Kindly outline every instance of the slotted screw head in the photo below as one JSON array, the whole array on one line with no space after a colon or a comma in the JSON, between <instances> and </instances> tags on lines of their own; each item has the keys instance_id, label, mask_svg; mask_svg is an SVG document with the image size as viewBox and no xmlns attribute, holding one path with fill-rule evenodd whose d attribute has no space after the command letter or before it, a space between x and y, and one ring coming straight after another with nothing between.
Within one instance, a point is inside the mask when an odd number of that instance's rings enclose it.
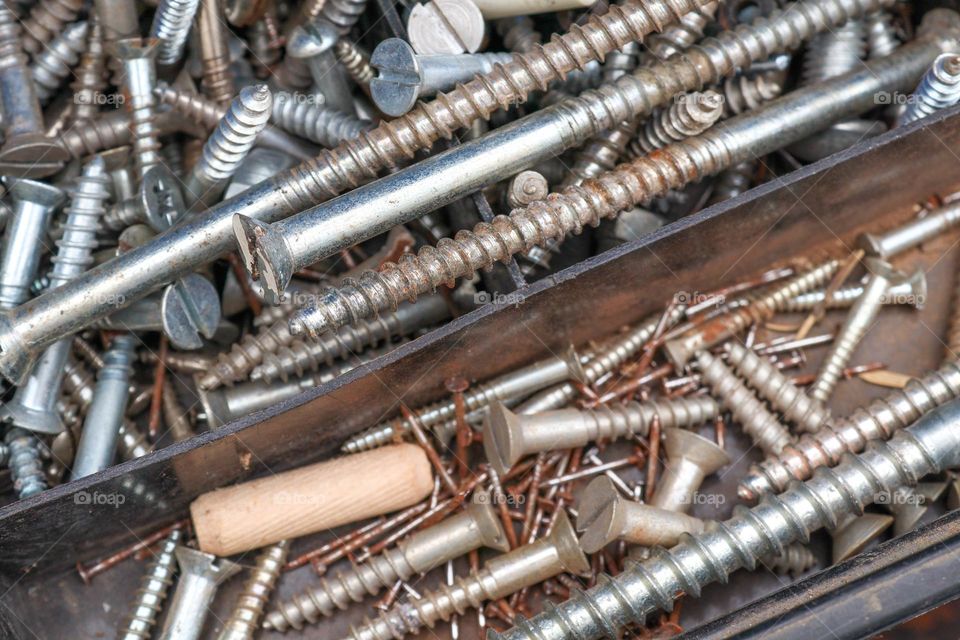
<instances>
[{"instance_id":1,"label":"slotted screw head","mask_svg":"<svg viewBox=\"0 0 960 640\"><path fill-rule=\"evenodd\" d=\"M417 53L423 55L434 55L472 53L478 51L482 43L485 29L485 21L481 12L472 0L433 0L427 3L415 5L411 11L407 27L410 42Z\"/></svg>"},{"instance_id":2,"label":"slotted screw head","mask_svg":"<svg viewBox=\"0 0 960 640\"><path fill-rule=\"evenodd\" d=\"M370 83L371 95L378 107L385 113L394 117L405 114L412 109L420 95L423 85L422 69L417 55L407 42L399 38L391 38L381 42L376 48L371 56L370 63L379 73Z\"/></svg>"},{"instance_id":3,"label":"slotted screw head","mask_svg":"<svg viewBox=\"0 0 960 640\"><path fill-rule=\"evenodd\" d=\"M217 328L220 318L220 304L216 288L205 278L197 274L191 274L166 287L161 300L161 317L164 331L173 345L180 349L198 349L204 345L200 337L212 338Z\"/></svg>"}]
</instances>

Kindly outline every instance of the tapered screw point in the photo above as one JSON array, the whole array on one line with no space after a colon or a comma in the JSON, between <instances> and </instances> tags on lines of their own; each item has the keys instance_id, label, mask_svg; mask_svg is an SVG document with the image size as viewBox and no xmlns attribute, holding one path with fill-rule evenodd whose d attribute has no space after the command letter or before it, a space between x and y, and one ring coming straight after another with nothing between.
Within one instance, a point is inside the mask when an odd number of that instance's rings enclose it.
<instances>
[{"instance_id":1,"label":"tapered screw point","mask_svg":"<svg viewBox=\"0 0 960 640\"><path fill-rule=\"evenodd\" d=\"M499 474L504 475L523 456L522 439L522 432L519 416L510 410L503 404L498 401L490 405L485 424L483 442L485 454L488 461Z\"/></svg>"}]
</instances>

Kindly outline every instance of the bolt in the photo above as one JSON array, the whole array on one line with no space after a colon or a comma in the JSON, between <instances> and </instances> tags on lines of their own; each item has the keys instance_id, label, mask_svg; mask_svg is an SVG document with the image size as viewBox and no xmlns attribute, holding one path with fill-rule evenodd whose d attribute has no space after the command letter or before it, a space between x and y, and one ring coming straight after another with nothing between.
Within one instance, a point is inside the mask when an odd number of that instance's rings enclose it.
<instances>
[{"instance_id":1,"label":"bolt","mask_svg":"<svg viewBox=\"0 0 960 640\"><path fill-rule=\"evenodd\" d=\"M370 83L371 96L376 105L383 113L395 117L402 116L411 110L421 96L429 96L453 88L459 83L467 81L480 74L490 74L496 64L505 64L511 61L512 54L495 53L419 56L406 41L399 38L390 38L380 42L371 56L371 64L379 73Z\"/></svg>"},{"instance_id":2,"label":"bolt","mask_svg":"<svg viewBox=\"0 0 960 640\"><path fill-rule=\"evenodd\" d=\"M355 114L355 109L352 97L352 91L339 65L333 46L339 38L338 30L331 24L319 18L295 28L288 38L287 55L305 60L309 68L315 87L324 100L324 104L342 113Z\"/></svg>"},{"instance_id":3,"label":"bolt","mask_svg":"<svg viewBox=\"0 0 960 640\"><path fill-rule=\"evenodd\" d=\"M474 493L473 501L466 510L403 540L398 546L353 567L346 573L338 573L332 582L325 579L318 585L279 605L276 610L268 614L263 628L284 631L291 627L300 631L306 623L316 623L322 617L328 617L349 607L351 602L362 602L365 597L375 595L398 580L408 581L417 574L423 574L451 560L484 546L501 551L509 551L503 528L492 507L489 494L481 490Z\"/></svg>"},{"instance_id":4,"label":"bolt","mask_svg":"<svg viewBox=\"0 0 960 640\"><path fill-rule=\"evenodd\" d=\"M104 365L98 373L93 399L84 422L71 475L72 480L81 478L111 466L116 452L120 426L123 420L129 389L129 378L132 372L131 364L135 358L137 339L131 335L118 335L108 351L104 353Z\"/></svg>"},{"instance_id":5,"label":"bolt","mask_svg":"<svg viewBox=\"0 0 960 640\"><path fill-rule=\"evenodd\" d=\"M835 564L848 559L859 553L893 524L894 518L888 515L868 513L859 516L849 513L838 519L836 526L831 529L832 543L832 559Z\"/></svg>"},{"instance_id":6,"label":"bolt","mask_svg":"<svg viewBox=\"0 0 960 640\"><path fill-rule=\"evenodd\" d=\"M898 120L898 124L903 125L928 116L939 110L947 108L960 101L960 56L952 53L945 53L935 60L929 70L923 77L910 99L906 108Z\"/></svg>"},{"instance_id":7,"label":"bolt","mask_svg":"<svg viewBox=\"0 0 960 640\"><path fill-rule=\"evenodd\" d=\"M908 250L928 241L960 224L960 202L949 204L939 208L909 222L887 233L880 235L865 233L858 237L857 245L866 251L867 255L878 257L884 260L888 260Z\"/></svg>"},{"instance_id":8,"label":"bolt","mask_svg":"<svg viewBox=\"0 0 960 640\"><path fill-rule=\"evenodd\" d=\"M491 405L485 424L483 441L488 462L501 474L506 474L514 464L527 454L580 447L597 440L607 441L636 436L644 437L648 435L651 422L656 419L664 429L690 427L702 424L716 417L720 411L716 401L705 396L663 401L633 402L623 405L612 405L592 410L562 410L523 416L515 414L498 402Z\"/></svg>"},{"instance_id":9,"label":"bolt","mask_svg":"<svg viewBox=\"0 0 960 640\"><path fill-rule=\"evenodd\" d=\"M188 176L185 189L188 205L195 208L204 208L219 200L228 183L252 147L259 133L265 128L271 112L273 97L267 84L246 86L231 103L224 117L204 145L201 157Z\"/></svg>"},{"instance_id":10,"label":"bolt","mask_svg":"<svg viewBox=\"0 0 960 640\"><path fill-rule=\"evenodd\" d=\"M653 547L670 548L677 544L683 534L695 535L704 532L705 524L702 520L683 513L636 502L623 497L609 477L601 476L591 481L581 496L578 507L577 530L583 532L579 542L586 553L594 553L616 540L623 540L631 544Z\"/></svg>"},{"instance_id":11,"label":"bolt","mask_svg":"<svg viewBox=\"0 0 960 640\"><path fill-rule=\"evenodd\" d=\"M858 344L872 326L882 306L882 297L890 286L901 281L906 277L887 263L879 259L869 258L864 261L869 273L869 278L864 288L864 292L851 309L844 324L836 336L829 352L819 368L816 379L807 392L810 397L825 404L843 375L843 370L849 363Z\"/></svg>"},{"instance_id":12,"label":"bolt","mask_svg":"<svg viewBox=\"0 0 960 640\"><path fill-rule=\"evenodd\" d=\"M151 38L157 39L159 43L156 60L161 67L172 67L179 61L183 54L191 26L200 4L200 0L161 0L157 7L149 33Z\"/></svg>"},{"instance_id":13,"label":"bolt","mask_svg":"<svg viewBox=\"0 0 960 640\"><path fill-rule=\"evenodd\" d=\"M16 180L9 189L13 199L13 211L7 226L0 258L0 308L12 308L28 299L31 284L34 279L43 250L46 234L54 212L64 200L64 192L51 185L31 180Z\"/></svg>"},{"instance_id":14,"label":"bolt","mask_svg":"<svg viewBox=\"0 0 960 640\"><path fill-rule=\"evenodd\" d=\"M888 492L901 485L913 485L924 475L960 465L960 402L954 402L927 415L910 428L898 433L891 441L878 443L860 456L848 458L834 469L825 469L813 479L768 499L758 506L741 511L728 520L639 565L630 567L614 578L602 577L595 587L530 620L518 620L516 627L502 634L489 632L488 640L589 640L612 636L627 623L642 622L647 615L659 609L670 610L679 593L698 598L704 585L723 579L740 567L754 569L758 560L773 554L781 554L789 543L808 540L811 533L823 526L835 527L840 518L849 513L858 514L882 492Z\"/></svg>"},{"instance_id":15,"label":"bolt","mask_svg":"<svg viewBox=\"0 0 960 640\"><path fill-rule=\"evenodd\" d=\"M428 591L418 598L414 598L378 615L376 620L367 620L363 627L351 629L350 640L394 640L416 632L424 626L431 627L439 620L447 621L452 615L464 613L467 608L477 608L486 600L497 600L563 572L582 574L589 570L589 564L578 544L575 533L565 512L561 511L552 532L546 537L489 560L479 572L456 579L453 586L442 585L435 591Z\"/></svg>"},{"instance_id":16,"label":"bolt","mask_svg":"<svg viewBox=\"0 0 960 640\"><path fill-rule=\"evenodd\" d=\"M125 620L119 632L117 640L149 640L151 633L173 581L175 570L175 552L183 536L181 529L174 529L164 541L147 570L135 595L130 614Z\"/></svg>"},{"instance_id":17,"label":"bolt","mask_svg":"<svg viewBox=\"0 0 960 640\"><path fill-rule=\"evenodd\" d=\"M410 41L417 53L424 55L453 55L467 53L475 53L481 46L485 31L485 19L473 0L431 0L424 4L415 5L410 12L407 27Z\"/></svg>"},{"instance_id":18,"label":"bolt","mask_svg":"<svg viewBox=\"0 0 960 640\"><path fill-rule=\"evenodd\" d=\"M776 458L771 457L758 465L752 466L749 474L740 483L738 493L743 499L752 501L769 492L780 493L795 479L802 481L810 478L817 467L836 465L844 453L861 453L870 440L886 440L897 430L906 427L931 410L960 396L960 365L948 361L938 370L908 382L905 387L874 401L865 408L858 409L849 416L823 425L816 433L806 435L788 447Z\"/></svg>"},{"instance_id":19,"label":"bolt","mask_svg":"<svg viewBox=\"0 0 960 640\"><path fill-rule=\"evenodd\" d=\"M727 453L713 442L692 432L672 428L663 430L663 446L666 453L666 460L663 473L651 504L660 508L687 513L692 506L695 493L706 476L710 475L732 461Z\"/></svg>"},{"instance_id":20,"label":"bolt","mask_svg":"<svg viewBox=\"0 0 960 640\"><path fill-rule=\"evenodd\" d=\"M344 141L354 139L372 127L370 122L351 115L316 103L315 97L303 94L293 94L282 92L275 96L271 118L275 125L289 132L327 147L335 146Z\"/></svg>"},{"instance_id":21,"label":"bolt","mask_svg":"<svg viewBox=\"0 0 960 640\"><path fill-rule=\"evenodd\" d=\"M908 304L918 308L922 307L927 297L925 271L918 269L905 280L892 286L882 295L882 304ZM802 294L787 302L780 310L787 313L799 313L811 311L823 303L826 297L826 290L817 290ZM835 309L850 308L863 295L864 286L859 284L839 288L835 290L826 306L827 309Z\"/></svg>"},{"instance_id":22,"label":"bolt","mask_svg":"<svg viewBox=\"0 0 960 640\"><path fill-rule=\"evenodd\" d=\"M536 171L526 170L513 177L507 187L506 199L510 209L521 208L535 201L545 198L549 192L549 185L545 177Z\"/></svg>"},{"instance_id":23,"label":"bolt","mask_svg":"<svg viewBox=\"0 0 960 640\"><path fill-rule=\"evenodd\" d=\"M42 103L46 102L56 93L60 86L70 74L72 69L78 62L81 54L84 50L88 27L88 22L80 21L69 26L61 33L42 51L37 54L30 70L35 85L35 89L38 100Z\"/></svg>"},{"instance_id":24,"label":"bolt","mask_svg":"<svg viewBox=\"0 0 960 640\"><path fill-rule=\"evenodd\" d=\"M338 60L349 75L361 88L368 88L375 75L375 71L371 65L367 56L353 41L341 37L334 45L334 51Z\"/></svg>"},{"instance_id":25,"label":"bolt","mask_svg":"<svg viewBox=\"0 0 960 640\"><path fill-rule=\"evenodd\" d=\"M723 114L724 97L714 91L695 92L678 97L671 106L662 110L648 121L635 142L636 147L631 147L635 155L644 155L668 145L702 133L718 121Z\"/></svg>"},{"instance_id":26,"label":"bolt","mask_svg":"<svg viewBox=\"0 0 960 640\"><path fill-rule=\"evenodd\" d=\"M829 411L818 401L811 398L779 371L769 360L759 357L752 351L735 342L729 342L725 348L728 363L738 375L788 421L795 423L800 431L815 432L829 417Z\"/></svg>"},{"instance_id":27,"label":"bolt","mask_svg":"<svg viewBox=\"0 0 960 640\"><path fill-rule=\"evenodd\" d=\"M211 603L220 584L240 571L241 566L229 560L223 559L218 560L216 556L191 549L180 545L175 552L181 573L178 585L170 604L159 640L198 640Z\"/></svg>"},{"instance_id":28,"label":"bolt","mask_svg":"<svg viewBox=\"0 0 960 640\"><path fill-rule=\"evenodd\" d=\"M164 290L161 300L161 317L164 334L170 339L170 343L180 349L187 350L198 349L203 346L202 336L212 340L220 321L219 293L211 282L199 274L189 274L170 285Z\"/></svg>"},{"instance_id":29,"label":"bolt","mask_svg":"<svg viewBox=\"0 0 960 640\"><path fill-rule=\"evenodd\" d=\"M134 158L140 179L144 181L147 170L154 166L161 164L159 134L155 122L156 100L154 94L156 82L156 73L154 61L159 43L156 39L148 39L142 44L139 38L118 41L112 45L114 54L121 62L124 70L124 80L127 108L130 115L130 126Z\"/></svg>"},{"instance_id":30,"label":"bolt","mask_svg":"<svg viewBox=\"0 0 960 640\"><path fill-rule=\"evenodd\" d=\"M252 640L259 629L259 623L285 563L289 549L289 541L282 541L265 548L258 557L256 564L244 586L231 615L224 624L217 640Z\"/></svg>"},{"instance_id":31,"label":"bolt","mask_svg":"<svg viewBox=\"0 0 960 640\"><path fill-rule=\"evenodd\" d=\"M485 383L476 384L463 396L467 412L473 412L491 405L495 401L506 402L569 379L582 380L582 370L578 354L571 348L561 355L553 356L499 376ZM381 446L393 441L399 435L409 431L409 425L406 419L398 418L372 428L347 441L341 449L346 453L354 453ZM451 399L437 402L420 409L414 414L425 430L455 419L456 403Z\"/></svg>"}]
</instances>

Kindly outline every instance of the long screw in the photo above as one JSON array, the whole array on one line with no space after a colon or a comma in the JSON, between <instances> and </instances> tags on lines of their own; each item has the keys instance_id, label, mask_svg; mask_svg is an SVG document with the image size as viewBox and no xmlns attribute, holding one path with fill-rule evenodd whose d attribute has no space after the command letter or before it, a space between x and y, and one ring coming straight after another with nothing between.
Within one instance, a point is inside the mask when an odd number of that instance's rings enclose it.
<instances>
[{"instance_id":1,"label":"long screw","mask_svg":"<svg viewBox=\"0 0 960 640\"><path fill-rule=\"evenodd\" d=\"M634 436L647 437L652 421L659 420L662 429L690 427L705 423L719 415L719 405L709 396L616 405L583 411L570 409L523 416L515 414L500 403L493 403L486 420L483 439L487 460L498 473L505 474L517 462L527 454L580 447L590 442L600 440L607 441Z\"/></svg>"},{"instance_id":2,"label":"long screw","mask_svg":"<svg viewBox=\"0 0 960 640\"><path fill-rule=\"evenodd\" d=\"M795 385L768 360L758 356L752 351L735 342L731 342L725 347L728 363L736 373L745 379L748 385L769 402L775 410L782 414L785 419L796 424L799 430L807 432L817 431L829 418L829 412L822 403L810 397L801 389Z\"/></svg>"},{"instance_id":3,"label":"long screw","mask_svg":"<svg viewBox=\"0 0 960 640\"><path fill-rule=\"evenodd\" d=\"M40 349L55 340L116 311L120 299L123 307L140 299L148 293L230 249L233 239L226 224L237 212L271 221L320 201L372 176L343 148L336 157L327 154L322 161L305 165L211 209L203 218L170 232L162 239L130 251L93 270L53 296L41 295L0 322L0 372L11 380L21 380ZM636 87L637 99L609 99L619 105L663 105L670 96L717 82L738 67L748 67L752 61L795 46L815 32L869 10L884 6L890 0L812 0L790 6L755 26L726 33L708 42L710 50L698 46L652 71L648 70L621 77L617 82ZM413 148L436 140L420 133L434 130L448 119L412 118L408 116L395 124L412 135L387 138L403 141L403 151L415 152ZM394 142L381 140L387 130L364 141L376 158ZM404 171L380 181L392 194ZM569 69L574 62L559 64L568 57L551 48L558 70ZM604 45L596 26L589 28L602 52L623 44ZM611 122L597 124L605 128L630 117L630 113L611 113ZM497 83L512 102L517 97L507 83ZM591 19L593 24L602 19L622 21L619 12ZM351 200L372 195L361 189L345 197ZM444 99L437 99L429 109L441 112ZM583 41L586 36L576 34L563 42ZM452 132L460 127L454 122L443 130ZM606 107L589 112L595 115L608 113ZM554 65L544 64L532 68L553 69ZM461 197L464 192L458 187L452 197ZM528 148L528 162L537 154ZM586 123L593 122L593 115L581 119ZM664 6L658 2L651 5L659 11ZM564 103L564 110L580 102ZM485 111L498 108L497 104L489 104ZM351 179L333 178L331 172ZM471 142L449 152L468 148ZM485 76L482 81L486 87L491 79ZM539 79L550 82L554 74ZM112 277L119 272L127 274L122 278ZM576 139L563 142L575 146ZM681 14L690 7L678 7Z\"/></svg>"},{"instance_id":4,"label":"long screw","mask_svg":"<svg viewBox=\"0 0 960 640\"><path fill-rule=\"evenodd\" d=\"M845 453L860 453L871 440L886 440L897 430L906 427L931 410L960 396L960 364L948 361L939 369L920 378L911 380L902 390L897 390L844 418L825 424L815 433L805 435L786 449L777 458L772 457L750 468L750 473L739 483L738 494L746 500L755 500L766 493L783 491L792 480L805 480L811 477L815 469L822 466L831 467L837 464Z\"/></svg>"},{"instance_id":5,"label":"long screw","mask_svg":"<svg viewBox=\"0 0 960 640\"><path fill-rule=\"evenodd\" d=\"M283 631L291 627L300 631L306 622L314 623L350 606L351 602L362 602L365 597L375 595L399 579L405 581L483 546L503 551L509 550L503 528L492 507L489 495L484 492L478 492L466 510L407 538L396 547L376 556L344 573L338 573L332 582L322 578L320 584L278 605L276 610L268 614L264 624L264 628Z\"/></svg>"},{"instance_id":6,"label":"long screw","mask_svg":"<svg viewBox=\"0 0 960 640\"><path fill-rule=\"evenodd\" d=\"M729 117L755 109L780 96L783 91L783 83L775 71L762 74L754 75L745 75L741 74L725 80L723 84L723 102L724 116Z\"/></svg>"},{"instance_id":7,"label":"long screw","mask_svg":"<svg viewBox=\"0 0 960 640\"><path fill-rule=\"evenodd\" d=\"M256 563L239 596L232 612L219 635L217 640L253 640L259 629L260 620L285 563L289 549L289 541L282 541L265 548L258 557Z\"/></svg>"},{"instance_id":8,"label":"long screw","mask_svg":"<svg viewBox=\"0 0 960 640\"><path fill-rule=\"evenodd\" d=\"M659 33L651 35L645 44L646 56L641 62L651 67L656 61L665 61L674 55L687 50L703 38L705 28L714 18L720 3L716 1L711 1L687 13L677 22L666 27Z\"/></svg>"},{"instance_id":9,"label":"long screw","mask_svg":"<svg viewBox=\"0 0 960 640\"><path fill-rule=\"evenodd\" d=\"M878 443L875 447L778 496L771 496L755 508L743 510L711 530L691 538L663 554L630 568L613 578L601 576L596 587L575 595L555 608L530 620L518 619L515 628L504 633L488 632L488 640L588 640L612 636L627 623L642 623L646 616L659 609L671 610L678 593L698 597L704 585L723 580L738 568L754 569L758 561L772 554L782 554L789 543L808 540L813 530L832 526L847 513L859 514L882 493L903 485L912 485L927 474L960 465L960 402L954 402L929 414L912 427L897 434L889 443Z\"/></svg>"},{"instance_id":10,"label":"long screw","mask_svg":"<svg viewBox=\"0 0 960 640\"><path fill-rule=\"evenodd\" d=\"M176 64L182 56L194 18L200 4L200 0L161 0L155 12L150 30L150 37L159 40L159 44L156 58L158 66L170 67Z\"/></svg>"},{"instance_id":11,"label":"long screw","mask_svg":"<svg viewBox=\"0 0 960 640\"><path fill-rule=\"evenodd\" d=\"M117 636L117 640L148 640L152 635L152 631L171 587L176 569L176 559L174 553L183 535L182 529L174 529L164 541L142 580L131 607L132 611L125 620Z\"/></svg>"},{"instance_id":12,"label":"long screw","mask_svg":"<svg viewBox=\"0 0 960 640\"><path fill-rule=\"evenodd\" d=\"M882 297L883 304L907 304L920 308L926 300L926 277L922 269L918 269L906 280L889 288ZM786 313L796 313L809 312L823 303L826 298L826 290L818 290L801 294L786 302L779 310ZM842 309L852 307L863 294L864 286L859 284L842 287L832 292L830 299L826 304L826 309Z\"/></svg>"},{"instance_id":13,"label":"long screw","mask_svg":"<svg viewBox=\"0 0 960 640\"><path fill-rule=\"evenodd\" d=\"M884 234L876 234L866 233L858 237L858 245L866 251L868 255L875 256L887 260L927 241L947 231L960 224L960 202L955 202L926 213L921 217L916 218Z\"/></svg>"},{"instance_id":14,"label":"long screw","mask_svg":"<svg viewBox=\"0 0 960 640\"><path fill-rule=\"evenodd\" d=\"M14 205L12 215L5 231L0 259L0 308L11 308L28 299L30 290L41 257L43 240L54 212L64 200L64 193L57 187L33 180L17 180L10 189Z\"/></svg>"},{"instance_id":15,"label":"long screw","mask_svg":"<svg viewBox=\"0 0 960 640\"><path fill-rule=\"evenodd\" d=\"M220 0L202 0L197 25L199 36L203 78L202 83L203 90L215 103L226 105L234 97L235 89L230 64L227 36Z\"/></svg>"}]
</instances>

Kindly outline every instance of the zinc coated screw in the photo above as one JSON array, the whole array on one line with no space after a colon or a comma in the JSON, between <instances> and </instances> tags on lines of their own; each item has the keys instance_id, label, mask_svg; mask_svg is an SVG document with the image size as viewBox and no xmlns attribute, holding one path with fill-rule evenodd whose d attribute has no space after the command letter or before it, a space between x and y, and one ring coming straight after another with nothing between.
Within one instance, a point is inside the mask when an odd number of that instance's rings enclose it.
<instances>
[{"instance_id":1,"label":"zinc coated screw","mask_svg":"<svg viewBox=\"0 0 960 640\"><path fill-rule=\"evenodd\" d=\"M320 584L279 605L276 610L268 614L264 624L265 628L283 631L291 627L299 630L307 623L314 623L350 606L351 602L362 602L365 597L375 595L398 580L406 581L476 549L486 546L501 551L509 551L509 546L500 521L492 507L489 495L485 492L478 492L466 510L407 538L396 547L353 567L347 573L338 573L332 582L322 578Z\"/></svg>"},{"instance_id":2,"label":"zinc coated screw","mask_svg":"<svg viewBox=\"0 0 960 640\"><path fill-rule=\"evenodd\" d=\"M668 25L659 33L651 35L645 43L646 55L644 63L649 66L658 61L665 61L674 55L686 50L703 39L705 27L713 21L720 2L712 1L701 5L682 16L679 20Z\"/></svg>"},{"instance_id":3,"label":"zinc coated screw","mask_svg":"<svg viewBox=\"0 0 960 640\"><path fill-rule=\"evenodd\" d=\"M359 628L352 629L348 640L395 640L416 632L425 626L432 628L437 621L443 621L470 608L479 608L485 600L499 599L565 571L581 575L589 569L589 564L580 547L566 513L562 510L551 533L546 537L489 560L479 572L456 579L452 586L443 585L407 602L401 603Z\"/></svg>"},{"instance_id":4,"label":"zinc coated screw","mask_svg":"<svg viewBox=\"0 0 960 640\"><path fill-rule=\"evenodd\" d=\"M38 100L42 103L47 102L56 92L78 62L81 54L84 51L88 29L88 22L80 21L69 26L52 41L44 50L37 54L31 67L31 74L35 85L35 89Z\"/></svg>"},{"instance_id":5,"label":"zinc coated screw","mask_svg":"<svg viewBox=\"0 0 960 640\"><path fill-rule=\"evenodd\" d=\"M174 529L162 544L148 568L135 595L130 614L125 619L116 640L149 640L172 583L176 568L175 550L177 549L183 535L181 529Z\"/></svg>"},{"instance_id":6,"label":"zinc coated screw","mask_svg":"<svg viewBox=\"0 0 960 640\"><path fill-rule=\"evenodd\" d=\"M815 469L822 466L832 467L837 464L844 453L860 453L871 440L886 440L897 430L906 427L931 410L960 396L960 365L954 362L947 362L936 371L909 381L903 389L897 390L842 419L836 419L822 426L816 433L806 434L775 458L771 457L759 464L751 467L750 472L740 483L737 493L746 500L755 500L766 493L783 491L793 479L801 481L811 477Z\"/></svg>"},{"instance_id":7,"label":"zinc coated screw","mask_svg":"<svg viewBox=\"0 0 960 640\"><path fill-rule=\"evenodd\" d=\"M861 295L851 309L844 324L835 337L829 352L822 362L814 382L807 390L807 394L812 398L822 403L827 403L859 343L872 326L882 307L882 298L890 286L902 281L905 276L883 261L871 258L865 261L870 276Z\"/></svg>"},{"instance_id":8,"label":"zinc coated screw","mask_svg":"<svg viewBox=\"0 0 960 640\"><path fill-rule=\"evenodd\" d=\"M219 635L217 640L253 640L259 629L259 623L285 563L289 549L289 541L285 540L266 547L258 557L256 563L239 596L232 612Z\"/></svg>"},{"instance_id":9,"label":"zinc coated screw","mask_svg":"<svg viewBox=\"0 0 960 640\"><path fill-rule=\"evenodd\" d=\"M339 111L353 114L355 110L350 87L336 57L333 46L339 37L339 31L321 17L295 28L288 37L286 52L287 56L304 59L310 71L316 92L322 96L325 104Z\"/></svg>"},{"instance_id":10,"label":"zinc coated screw","mask_svg":"<svg viewBox=\"0 0 960 640\"><path fill-rule=\"evenodd\" d=\"M485 31L485 20L478 7L470 0L432 0L428 2L416 5L411 9L407 26L410 42L420 55L451 55L476 52L481 46Z\"/></svg>"},{"instance_id":11,"label":"zinc coated screw","mask_svg":"<svg viewBox=\"0 0 960 640\"><path fill-rule=\"evenodd\" d=\"M7 430L4 440L9 454L9 467L14 488L19 498L23 499L47 489L47 483L43 470L41 460L41 444L39 439L30 431L17 427L11 427Z\"/></svg>"},{"instance_id":12,"label":"zinc coated screw","mask_svg":"<svg viewBox=\"0 0 960 640\"><path fill-rule=\"evenodd\" d=\"M327 147L335 146L346 140L354 139L373 126L369 121L358 118L353 115L317 103L315 97L305 94L278 93L274 99L271 120L277 126L289 132Z\"/></svg>"},{"instance_id":13,"label":"zinc coated screw","mask_svg":"<svg viewBox=\"0 0 960 640\"><path fill-rule=\"evenodd\" d=\"M651 504L659 508L686 513L692 508L695 494L705 478L731 462L729 455L715 443L695 433L673 428L663 430L663 446L666 456L663 473L657 486Z\"/></svg>"},{"instance_id":14,"label":"zinc coated screw","mask_svg":"<svg viewBox=\"0 0 960 640\"><path fill-rule=\"evenodd\" d=\"M952 53L945 53L937 58L933 63L930 69L923 77L898 121L899 125L906 124L930 115L939 110L947 108L960 101L960 56Z\"/></svg>"},{"instance_id":15,"label":"zinc coated screw","mask_svg":"<svg viewBox=\"0 0 960 640\"><path fill-rule=\"evenodd\" d=\"M758 560L773 554L781 554L789 543L808 540L811 533L823 526L833 527L846 513L858 514L882 492L889 492L898 486L915 484L924 475L960 465L960 403L954 402L925 416L912 427L897 434L890 442L880 443L859 456L849 458L834 469L826 469L805 484L797 485L751 509L741 509L730 519L641 564L630 567L614 578L602 577L595 587L530 620L518 619L516 627L504 633L488 632L488 640L591 640L602 637L613 637L626 623L639 622L658 609L671 610L678 593L698 598L704 585L723 579L740 567L755 568Z\"/></svg>"},{"instance_id":16,"label":"zinc coated screw","mask_svg":"<svg viewBox=\"0 0 960 640\"><path fill-rule=\"evenodd\" d=\"M197 23L197 30L199 34L200 54L202 65L202 89L216 104L227 105L236 93L230 66L230 58L223 13L220 0L203 0Z\"/></svg>"},{"instance_id":17,"label":"zinc coated screw","mask_svg":"<svg viewBox=\"0 0 960 640\"><path fill-rule=\"evenodd\" d=\"M506 474L513 465L528 454L579 447L596 440L608 441L635 436L647 437L651 422L658 419L662 429L691 427L703 424L717 416L719 409L717 402L710 397L699 396L669 400L630 403L623 405L613 405L591 410L561 410L529 415L517 415L498 402L491 405L485 424L483 441L487 460L499 474Z\"/></svg>"},{"instance_id":18,"label":"zinc coated screw","mask_svg":"<svg viewBox=\"0 0 960 640\"><path fill-rule=\"evenodd\" d=\"M159 40L157 55L157 64L167 67L175 65L182 56L195 15L200 4L200 0L161 0L155 12L150 30L150 37Z\"/></svg>"},{"instance_id":19,"label":"zinc coated screw","mask_svg":"<svg viewBox=\"0 0 960 640\"><path fill-rule=\"evenodd\" d=\"M147 170L154 166L161 164L159 134L155 123L156 101L154 94L156 82L155 58L159 42L152 38L141 43L139 38L122 40L113 44L115 54L123 66L127 109L130 115L133 152L139 176L142 181Z\"/></svg>"},{"instance_id":20,"label":"zinc coated screw","mask_svg":"<svg viewBox=\"0 0 960 640\"><path fill-rule=\"evenodd\" d=\"M88 34L85 47L81 55L79 63L74 71L75 80L71 85L74 95L73 118L73 125L83 123L84 127L73 127L81 129L87 128L89 121L96 120L99 113L98 99L106 87L106 80L104 76L105 54L103 43L103 31L98 16L92 16L89 22Z\"/></svg>"},{"instance_id":21,"label":"zinc coated screw","mask_svg":"<svg viewBox=\"0 0 960 640\"><path fill-rule=\"evenodd\" d=\"M227 559L218 560L215 556L182 546L178 546L175 553L180 570L179 583L170 604L160 636L160 640L198 640L208 613L209 606L213 599L220 584L240 571L241 566Z\"/></svg>"},{"instance_id":22,"label":"zinc coated screw","mask_svg":"<svg viewBox=\"0 0 960 640\"><path fill-rule=\"evenodd\" d=\"M796 424L800 431L815 432L829 417L829 412L822 403L810 397L801 389L795 385L768 360L757 356L754 352L735 342L730 342L725 346L728 363L738 375L745 379L747 384L770 403L772 407L788 421Z\"/></svg>"},{"instance_id":23,"label":"zinc coated screw","mask_svg":"<svg viewBox=\"0 0 960 640\"><path fill-rule=\"evenodd\" d=\"M51 185L30 180L16 180L9 189L13 199L13 211L4 235L2 253L0 257L0 308L11 308L28 299L31 284L34 279L42 252L44 239L53 213L64 199L64 192Z\"/></svg>"}]
</instances>

